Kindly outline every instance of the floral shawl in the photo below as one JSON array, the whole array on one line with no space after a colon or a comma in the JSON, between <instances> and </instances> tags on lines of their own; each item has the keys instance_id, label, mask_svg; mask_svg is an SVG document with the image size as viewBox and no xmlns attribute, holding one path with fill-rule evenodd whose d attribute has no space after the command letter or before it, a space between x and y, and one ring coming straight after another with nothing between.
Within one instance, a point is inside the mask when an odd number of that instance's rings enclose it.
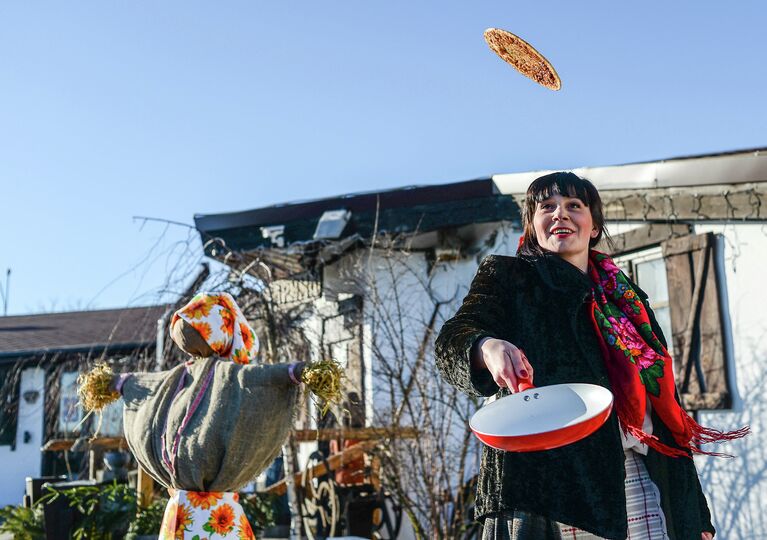
<instances>
[{"instance_id":1,"label":"floral shawl","mask_svg":"<svg viewBox=\"0 0 767 540\"><path fill-rule=\"evenodd\" d=\"M654 332L646 309L628 279L606 254L590 250L588 272L594 284L592 310L592 319L596 332L601 338L600 343L615 398L618 417L623 430L657 451L674 457L689 456L690 452L719 455L701 450L700 444L744 437L749 431L748 426L732 432L723 432L701 426L682 409L675 397L675 384L671 357ZM674 448L659 441L655 436L645 433L642 429L646 406L646 396L664 424L670 429L679 448Z\"/></svg>"}]
</instances>

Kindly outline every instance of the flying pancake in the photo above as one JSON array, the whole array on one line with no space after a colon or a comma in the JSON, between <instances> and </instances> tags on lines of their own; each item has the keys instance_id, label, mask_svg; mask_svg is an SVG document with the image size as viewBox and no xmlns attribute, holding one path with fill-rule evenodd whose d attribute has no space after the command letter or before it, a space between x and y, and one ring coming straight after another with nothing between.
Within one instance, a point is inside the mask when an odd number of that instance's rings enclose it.
<instances>
[{"instance_id":1,"label":"flying pancake","mask_svg":"<svg viewBox=\"0 0 767 540\"><path fill-rule=\"evenodd\" d=\"M519 72L543 86L553 90L559 90L561 86L561 80L550 62L533 47L521 38L505 30L494 28L490 28L484 31L484 37L490 48L503 60L511 65Z\"/></svg>"}]
</instances>

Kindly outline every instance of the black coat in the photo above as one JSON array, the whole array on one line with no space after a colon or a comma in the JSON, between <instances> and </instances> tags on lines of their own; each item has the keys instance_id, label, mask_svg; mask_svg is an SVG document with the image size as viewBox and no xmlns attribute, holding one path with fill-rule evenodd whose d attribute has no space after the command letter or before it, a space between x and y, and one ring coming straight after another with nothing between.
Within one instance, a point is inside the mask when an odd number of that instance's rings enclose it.
<instances>
[{"instance_id":1,"label":"black coat","mask_svg":"<svg viewBox=\"0 0 767 540\"><path fill-rule=\"evenodd\" d=\"M499 256L491 255L482 261L468 293L456 315L444 324L436 341L436 363L446 381L472 396L506 395L509 390L498 388L487 370L472 370L470 359L472 346L480 338L488 336L506 340L523 349L535 371L534 382L538 386L570 382L592 383L611 388L588 310L591 303L591 280L573 265L552 254L536 258ZM606 538L623 540L628 536L624 483L624 454L616 415L614 411L607 422L592 435L578 442L557 449L527 453L503 452L484 446L478 484L476 507L477 518L506 510L524 510L580 528ZM650 449L645 461L651 477L658 487L670 537L675 540L699 540L701 531L714 531L692 458L669 458ZM653 415L653 433L666 443L675 446L666 427ZM634 287L647 309L656 334L665 345L662 333L647 303L646 293Z\"/></svg>"}]
</instances>

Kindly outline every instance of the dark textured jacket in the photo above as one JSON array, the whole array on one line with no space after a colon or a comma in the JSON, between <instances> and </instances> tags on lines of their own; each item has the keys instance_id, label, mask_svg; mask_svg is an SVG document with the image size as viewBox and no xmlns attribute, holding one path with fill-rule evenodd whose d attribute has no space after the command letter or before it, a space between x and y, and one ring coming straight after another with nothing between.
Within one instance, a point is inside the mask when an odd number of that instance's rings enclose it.
<instances>
[{"instance_id":1,"label":"dark textured jacket","mask_svg":"<svg viewBox=\"0 0 767 540\"><path fill-rule=\"evenodd\" d=\"M554 255L535 258L498 256L492 255L482 261L468 293L456 315L445 323L436 341L436 364L448 382L471 396L505 395L509 391L498 388L487 370L473 370L470 363L471 346L480 338L488 336L508 341L523 349L535 371L535 386L576 382L591 383L611 388L588 310L591 302L591 280L573 265ZM504 452L484 446L476 500L477 517L503 511L524 510L580 528L606 538L623 540L628 536L624 484L624 454L615 411L604 425L586 439L557 449L526 453ZM701 531L714 531L692 458L669 458L650 449L645 461L651 477L659 489L669 535L674 540L699 540ZM666 443L674 445L666 427L653 415L653 433ZM664 338L652 312L648 307L653 329L665 345ZM636 286L637 293L647 307L647 295Z\"/></svg>"}]
</instances>

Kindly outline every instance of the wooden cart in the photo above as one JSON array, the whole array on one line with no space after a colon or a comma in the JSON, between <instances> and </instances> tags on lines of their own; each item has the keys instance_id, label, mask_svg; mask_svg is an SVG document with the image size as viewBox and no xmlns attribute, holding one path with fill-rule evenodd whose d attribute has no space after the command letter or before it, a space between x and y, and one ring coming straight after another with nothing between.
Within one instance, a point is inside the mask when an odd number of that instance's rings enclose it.
<instances>
[{"instance_id":1,"label":"wooden cart","mask_svg":"<svg viewBox=\"0 0 767 540\"><path fill-rule=\"evenodd\" d=\"M394 540L399 535L403 514L402 509L388 491L382 487L380 479L380 462L375 451L377 446L392 435L391 430L376 428L348 428L344 429L298 430L293 433L292 442L330 441L331 452L327 456L318 450L310 455L304 468L292 478L296 487L305 536L311 540L339 535L358 536L380 540ZM286 493L288 482L283 479L265 488L267 493L281 495ZM395 433L398 438L412 438L417 435L414 428L398 428Z\"/></svg>"}]
</instances>

